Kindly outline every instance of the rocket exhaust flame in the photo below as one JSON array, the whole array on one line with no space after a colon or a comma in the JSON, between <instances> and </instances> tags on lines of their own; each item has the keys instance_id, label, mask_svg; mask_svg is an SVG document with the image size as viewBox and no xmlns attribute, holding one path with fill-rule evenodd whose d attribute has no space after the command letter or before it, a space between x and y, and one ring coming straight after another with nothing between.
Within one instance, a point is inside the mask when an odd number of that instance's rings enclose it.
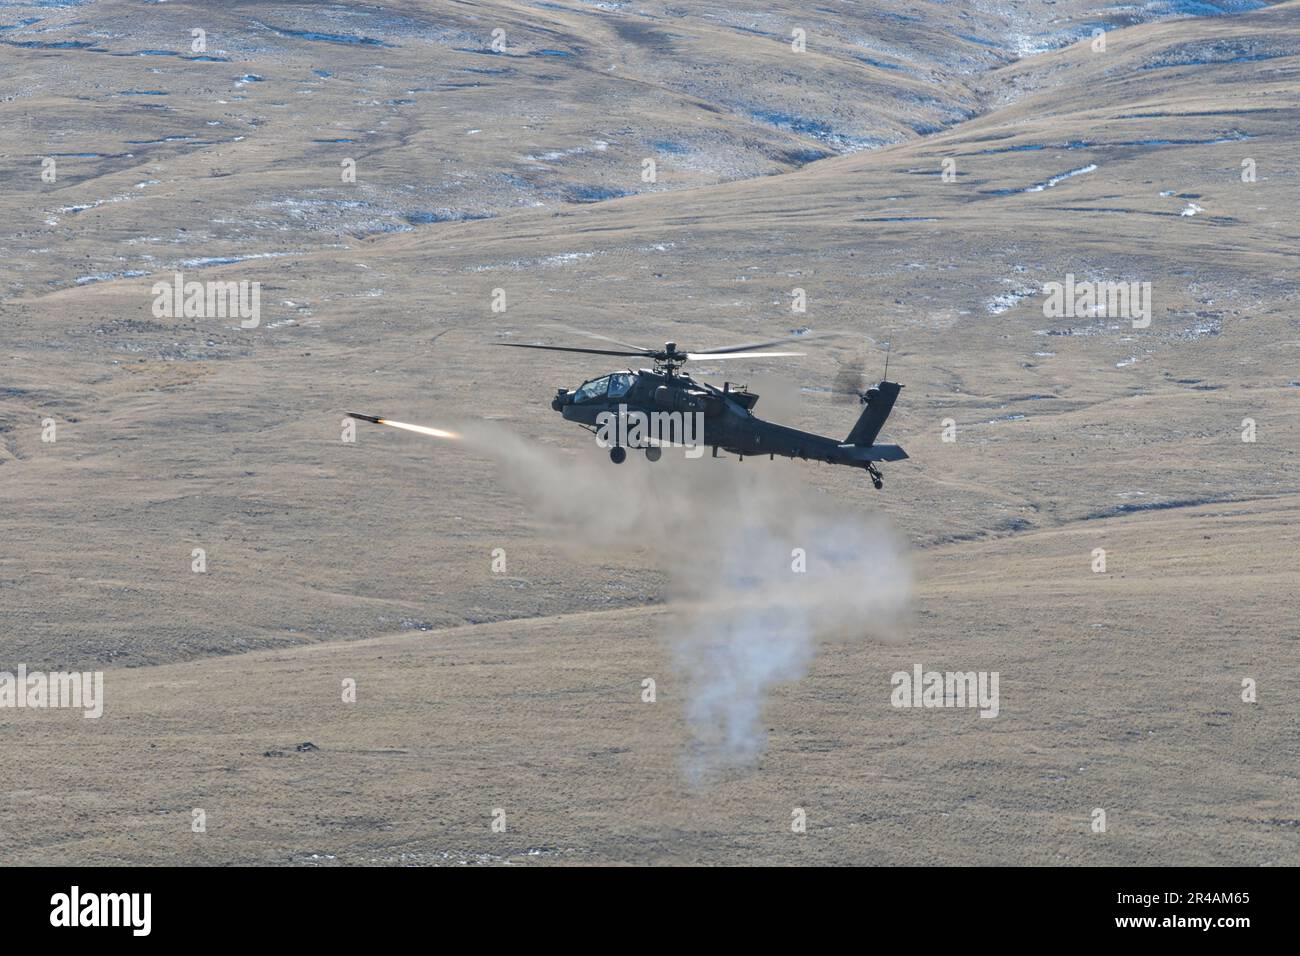
<instances>
[{"instance_id":1,"label":"rocket exhaust flame","mask_svg":"<svg viewBox=\"0 0 1300 956\"><path fill-rule=\"evenodd\" d=\"M360 420L388 426L438 438L451 439L455 440L461 437L458 433L442 429L399 422L392 420L348 412L349 417Z\"/></svg>"},{"instance_id":2,"label":"rocket exhaust flame","mask_svg":"<svg viewBox=\"0 0 1300 956\"><path fill-rule=\"evenodd\" d=\"M378 423L384 425L438 438L455 439L460 437L457 433L450 431L429 427L399 422L379 418Z\"/></svg>"}]
</instances>

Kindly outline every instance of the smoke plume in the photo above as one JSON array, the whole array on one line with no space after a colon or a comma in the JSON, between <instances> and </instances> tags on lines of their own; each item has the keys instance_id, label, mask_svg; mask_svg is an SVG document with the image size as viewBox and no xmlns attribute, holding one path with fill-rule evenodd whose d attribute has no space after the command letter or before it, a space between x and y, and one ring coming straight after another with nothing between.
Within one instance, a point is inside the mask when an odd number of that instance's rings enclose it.
<instances>
[{"instance_id":1,"label":"smoke plume","mask_svg":"<svg viewBox=\"0 0 1300 956\"><path fill-rule=\"evenodd\" d=\"M863 513L860 503L832 502L806 486L807 466L788 463L687 460L680 449L666 448L660 461L649 465L634 450L625 464L614 466L596 449L575 459L486 424L466 430L465 441L502 463L502 476L537 514L585 546L627 549L629 535L669 574L672 625L666 634L687 689L686 717L693 736L683 761L690 780L701 784L724 772L751 767L765 747L763 711L772 688L803 677L823 640L861 640L885 634L897 620L910 593L910 576L900 544L881 519ZM862 495L875 495L864 476Z\"/></svg>"}]
</instances>

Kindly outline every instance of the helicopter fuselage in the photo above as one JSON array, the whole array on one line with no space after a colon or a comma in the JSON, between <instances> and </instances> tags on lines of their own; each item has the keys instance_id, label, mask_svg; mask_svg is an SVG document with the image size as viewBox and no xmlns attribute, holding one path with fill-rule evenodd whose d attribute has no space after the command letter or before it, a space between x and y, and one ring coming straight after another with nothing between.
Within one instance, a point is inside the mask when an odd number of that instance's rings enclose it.
<instances>
[{"instance_id":1,"label":"helicopter fuselage","mask_svg":"<svg viewBox=\"0 0 1300 956\"><path fill-rule=\"evenodd\" d=\"M695 380L680 371L641 370L616 372L590 380L576 390L558 389L551 406L567 419L596 431L613 416L637 413L646 417L670 415L695 415L702 426L691 437L694 444L712 448L715 456L719 449L742 457L764 455L819 461L865 468L875 480L880 475L871 462L900 460L908 456L898 445L874 445L874 431L867 442L842 441L764 420L752 414L759 395L728 383L721 388ZM880 383L893 388L887 403L890 407L899 387L893 383ZM615 461L622 461L622 456L612 455ZM886 406L880 419L889 412Z\"/></svg>"}]
</instances>

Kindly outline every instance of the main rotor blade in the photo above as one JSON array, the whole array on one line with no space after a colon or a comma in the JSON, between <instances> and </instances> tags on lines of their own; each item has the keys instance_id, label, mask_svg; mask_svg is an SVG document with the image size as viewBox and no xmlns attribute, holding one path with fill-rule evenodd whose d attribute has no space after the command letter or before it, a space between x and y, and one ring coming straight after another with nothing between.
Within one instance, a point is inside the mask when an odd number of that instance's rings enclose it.
<instances>
[{"instance_id":1,"label":"main rotor blade","mask_svg":"<svg viewBox=\"0 0 1300 956\"><path fill-rule=\"evenodd\" d=\"M643 356L648 353L642 351L623 351L572 347L540 345L517 343L492 343L499 346L548 350L579 353L618 356Z\"/></svg>"},{"instance_id":2,"label":"main rotor blade","mask_svg":"<svg viewBox=\"0 0 1300 956\"><path fill-rule=\"evenodd\" d=\"M746 359L772 357L786 357L801 356L805 354L801 352L753 352L697 353L686 353L688 359L711 361L715 360Z\"/></svg>"},{"instance_id":3,"label":"main rotor blade","mask_svg":"<svg viewBox=\"0 0 1300 956\"><path fill-rule=\"evenodd\" d=\"M628 349L633 349L643 353L649 353L653 350L615 340L607 336L558 323L541 323L538 327L554 329L612 343Z\"/></svg>"},{"instance_id":4,"label":"main rotor blade","mask_svg":"<svg viewBox=\"0 0 1300 956\"><path fill-rule=\"evenodd\" d=\"M714 355L735 352L748 351L770 347L788 342L790 338L783 338L777 340L724 347L696 351L691 354L698 355Z\"/></svg>"},{"instance_id":5,"label":"main rotor blade","mask_svg":"<svg viewBox=\"0 0 1300 956\"><path fill-rule=\"evenodd\" d=\"M793 334L775 340L694 351L692 355L716 355L734 352L750 351L789 343L795 341L807 341L811 339L830 337L839 333L815 333Z\"/></svg>"}]
</instances>

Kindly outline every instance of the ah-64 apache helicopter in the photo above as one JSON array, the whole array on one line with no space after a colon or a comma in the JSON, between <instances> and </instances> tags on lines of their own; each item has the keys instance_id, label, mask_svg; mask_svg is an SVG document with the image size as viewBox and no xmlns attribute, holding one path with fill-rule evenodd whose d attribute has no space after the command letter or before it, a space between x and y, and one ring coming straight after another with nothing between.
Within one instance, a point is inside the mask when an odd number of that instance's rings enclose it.
<instances>
[{"instance_id":1,"label":"ah-64 apache helicopter","mask_svg":"<svg viewBox=\"0 0 1300 956\"><path fill-rule=\"evenodd\" d=\"M719 448L739 456L768 454L864 468L878 490L884 481L876 462L905 460L909 455L897 444L876 444L877 438L903 386L886 380L864 391L861 371L848 367L842 370L834 393L857 398L864 408L852 429L843 441L763 420L752 414L759 395L727 382L722 388L694 379L681 368L689 360L719 360L795 356L804 353L759 351L791 341L796 337L696 351L682 351L671 341L658 350L622 343L605 336L561 326L551 326L609 342L618 349L515 343L497 343L511 347L639 358L653 362L653 369L621 370L588 380L575 390L559 388L550 405L567 419L595 431L612 416L639 413L644 416L673 412L702 415L703 434L694 436L694 444L712 448L715 458ZM610 450L610 459L617 464L626 460L626 446L616 443ZM662 455L658 444L645 444L646 457L653 462Z\"/></svg>"},{"instance_id":2,"label":"ah-64 apache helicopter","mask_svg":"<svg viewBox=\"0 0 1300 956\"><path fill-rule=\"evenodd\" d=\"M552 325L564 331L581 334L617 345L618 350L518 343L497 343L511 347L641 358L653 361L653 369L621 370L588 380L575 390L559 388L551 404L563 417L599 433L602 425L627 416L695 416L702 426L688 444L730 452L740 457L766 454L864 468L878 490L884 481L876 462L905 460L909 455L897 444L879 444L875 442L903 386L883 379L874 387L863 391L865 380L860 368L844 366L833 390L836 397L851 401L855 397L865 407L851 431L843 441L763 420L752 414L759 395L727 382L722 389L694 379L680 369L687 360L717 360L796 356L802 352L759 352L797 337L697 351L682 351L671 341L658 351L626 344L595 333ZM452 432L349 412L350 417L443 438L457 438ZM661 435L639 442L651 462L661 458ZM614 443L609 456L616 465L626 460L628 443Z\"/></svg>"}]
</instances>

